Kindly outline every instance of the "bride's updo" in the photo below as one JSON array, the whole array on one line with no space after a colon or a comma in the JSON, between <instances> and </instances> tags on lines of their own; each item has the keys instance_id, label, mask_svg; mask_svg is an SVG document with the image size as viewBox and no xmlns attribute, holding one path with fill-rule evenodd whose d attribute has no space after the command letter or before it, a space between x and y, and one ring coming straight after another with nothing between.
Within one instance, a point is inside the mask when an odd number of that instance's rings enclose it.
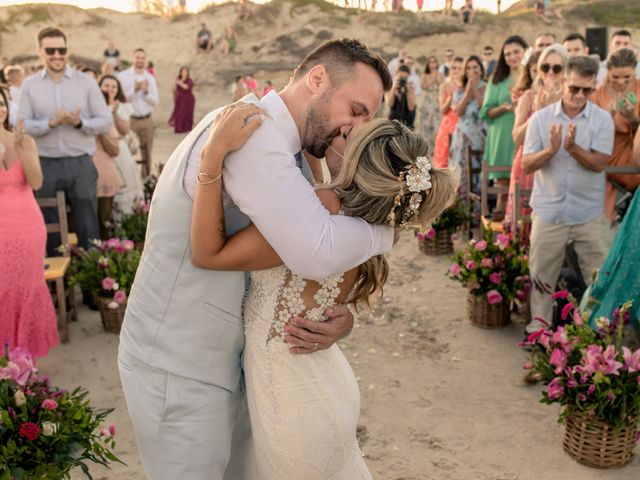
<instances>
[{"instance_id":1,"label":"bride's updo","mask_svg":"<svg viewBox=\"0 0 640 480\"><path fill-rule=\"evenodd\" d=\"M402 219L409 225L426 230L455 199L459 181L459 173L446 169L431 168L428 172L430 187L417 192L410 190L407 184L408 171L414 166L414 171L420 171L416 162L419 157L429 157L429 147L425 138L396 121L377 119L362 125L356 130L347 147L341 169L334 181L325 188L332 188L341 199L343 214L361 218L371 224L400 224ZM387 278L388 266L383 255L371 259L360 267L360 275L349 301L355 303L368 303L369 296L381 289Z\"/></svg>"}]
</instances>

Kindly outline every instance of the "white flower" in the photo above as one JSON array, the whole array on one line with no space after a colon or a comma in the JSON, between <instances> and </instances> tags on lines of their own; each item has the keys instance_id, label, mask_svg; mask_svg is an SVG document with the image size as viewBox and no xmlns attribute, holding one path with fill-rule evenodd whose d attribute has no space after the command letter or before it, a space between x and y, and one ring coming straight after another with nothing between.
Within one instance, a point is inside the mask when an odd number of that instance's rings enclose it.
<instances>
[{"instance_id":1,"label":"white flower","mask_svg":"<svg viewBox=\"0 0 640 480\"><path fill-rule=\"evenodd\" d=\"M113 291L117 291L119 288L119 284L116 282L114 282L112 287Z\"/></svg>"},{"instance_id":2,"label":"white flower","mask_svg":"<svg viewBox=\"0 0 640 480\"><path fill-rule=\"evenodd\" d=\"M17 390L14 395L15 404L19 407L25 404L26 402L26 398L24 392L21 390Z\"/></svg>"},{"instance_id":3,"label":"white flower","mask_svg":"<svg viewBox=\"0 0 640 480\"><path fill-rule=\"evenodd\" d=\"M108 304L108 308L113 309L117 309L118 307L119 306L117 302L113 301L112 301Z\"/></svg>"},{"instance_id":4,"label":"white flower","mask_svg":"<svg viewBox=\"0 0 640 480\"><path fill-rule=\"evenodd\" d=\"M595 320L595 324L598 329L602 330L609 327L610 325L610 320L603 316L601 317L600 317Z\"/></svg>"},{"instance_id":5,"label":"white flower","mask_svg":"<svg viewBox=\"0 0 640 480\"><path fill-rule=\"evenodd\" d=\"M46 421L42 423L42 434L45 436L50 436L56 433L58 428L56 424L48 421Z\"/></svg>"},{"instance_id":6,"label":"white flower","mask_svg":"<svg viewBox=\"0 0 640 480\"><path fill-rule=\"evenodd\" d=\"M430 189L432 186L430 172L432 166L425 156L418 156L415 165L411 167L406 175L406 183L410 192L421 192Z\"/></svg>"}]
</instances>

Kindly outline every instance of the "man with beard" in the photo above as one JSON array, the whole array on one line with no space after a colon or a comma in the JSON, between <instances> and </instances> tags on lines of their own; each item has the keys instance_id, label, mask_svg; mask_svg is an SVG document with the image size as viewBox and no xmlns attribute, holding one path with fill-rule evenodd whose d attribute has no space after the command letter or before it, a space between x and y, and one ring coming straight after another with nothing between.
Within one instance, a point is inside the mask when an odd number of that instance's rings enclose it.
<instances>
[{"instance_id":1,"label":"man with beard","mask_svg":"<svg viewBox=\"0 0 640 480\"><path fill-rule=\"evenodd\" d=\"M244 273L201 270L191 264L190 233L191 213L196 184L208 185L222 180L222 172L200 171L200 155L220 108L206 116L175 150L164 169L154 193L144 251L128 303L120 340L119 363L121 379L145 471L149 479L214 480L247 480L255 478L250 429L242 376ZM230 235L253 222L292 272L308 279L319 280L347 270L392 247L394 234L391 227L372 226L357 218L331 215L321 204L311 185L310 169L300 152L305 149L314 157L323 157L328 146L342 145L353 128L373 117L392 81L384 61L356 40L342 39L324 43L305 57L282 92L271 91L260 100L250 93L242 101L258 104L269 116L260 128L264 135L252 136L241 149L229 156L224 168L225 220L220 229ZM336 305L324 311L329 320L317 323L295 316L286 328L291 354L309 354L329 347L349 333L354 319L345 306Z\"/></svg>"}]
</instances>

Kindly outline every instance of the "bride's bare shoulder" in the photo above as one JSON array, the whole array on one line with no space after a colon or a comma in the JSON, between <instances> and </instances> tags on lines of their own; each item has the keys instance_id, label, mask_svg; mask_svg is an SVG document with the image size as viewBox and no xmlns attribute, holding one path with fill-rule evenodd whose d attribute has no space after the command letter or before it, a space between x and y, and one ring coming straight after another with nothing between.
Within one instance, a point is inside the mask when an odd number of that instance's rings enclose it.
<instances>
[{"instance_id":1,"label":"bride's bare shoulder","mask_svg":"<svg viewBox=\"0 0 640 480\"><path fill-rule=\"evenodd\" d=\"M333 215L337 215L341 208L341 203L339 198L333 190L326 188L322 189L317 189L316 193L319 198L321 202L329 212Z\"/></svg>"}]
</instances>

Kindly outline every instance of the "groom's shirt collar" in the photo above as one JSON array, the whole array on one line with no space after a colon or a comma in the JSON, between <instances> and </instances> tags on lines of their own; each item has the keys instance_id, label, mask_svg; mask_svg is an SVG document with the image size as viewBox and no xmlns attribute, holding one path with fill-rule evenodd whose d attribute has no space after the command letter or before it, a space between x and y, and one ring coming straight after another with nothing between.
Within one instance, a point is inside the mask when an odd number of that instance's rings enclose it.
<instances>
[{"instance_id":1,"label":"groom's shirt collar","mask_svg":"<svg viewBox=\"0 0 640 480\"><path fill-rule=\"evenodd\" d=\"M302 150L300 135L293 118L286 105L278 93L274 90L272 90L260 100L266 110L273 120L277 127L284 137L290 149L292 155L296 154Z\"/></svg>"}]
</instances>

